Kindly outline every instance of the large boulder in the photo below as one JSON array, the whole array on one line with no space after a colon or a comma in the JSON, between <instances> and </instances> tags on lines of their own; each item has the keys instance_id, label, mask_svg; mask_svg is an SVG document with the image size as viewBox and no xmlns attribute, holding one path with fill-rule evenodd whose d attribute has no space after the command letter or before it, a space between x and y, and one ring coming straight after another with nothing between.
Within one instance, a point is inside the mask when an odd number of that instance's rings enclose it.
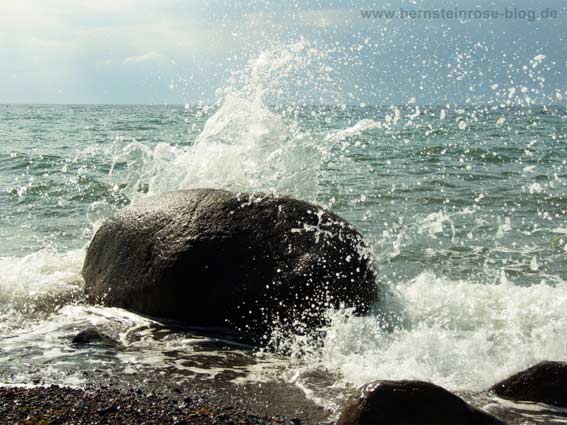
<instances>
[{"instance_id":1,"label":"large boulder","mask_svg":"<svg viewBox=\"0 0 567 425\"><path fill-rule=\"evenodd\" d=\"M342 305L354 308L355 313L364 313L376 299L375 275L360 234L341 218L315 205L293 199L262 194L236 194L223 190L195 189L162 194L122 210L105 222L96 233L88 249L83 269L87 297L90 302L126 308L143 314L180 320L192 325L229 326L262 334L275 322L285 326L297 321L308 326L321 325L324 310Z\"/></svg>"},{"instance_id":2,"label":"large boulder","mask_svg":"<svg viewBox=\"0 0 567 425\"><path fill-rule=\"evenodd\" d=\"M350 399L343 409L336 425L392 424L504 424L501 420L485 412L471 406L462 399L442 388L431 383L420 381L378 381L368 384L361 388L358 395Z\"/></svg>"},{"instance_id":3,"label":"large boulder","mask_svg":"<svg viewBox=\"0 0 567 425\"><path fill-rule=\"evenodd\" d=\"M554 361L544 361L516 374L493 386L491 389L495 394L503 398L519 401L526 401L543 403L560 407L567 408L567 363Z\"/></svg>"}]
</instances>

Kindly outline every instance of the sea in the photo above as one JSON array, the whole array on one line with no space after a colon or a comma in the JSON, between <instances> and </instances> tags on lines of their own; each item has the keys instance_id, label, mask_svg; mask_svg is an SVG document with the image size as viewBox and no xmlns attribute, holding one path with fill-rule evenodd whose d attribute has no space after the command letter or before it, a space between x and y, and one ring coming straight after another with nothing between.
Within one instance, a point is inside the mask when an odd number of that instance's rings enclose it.
<instances>
[{"instance_id":1,"label":"sea","mask_svg":"<svg viewBox=\"0 0 567 425\"><path fill-rule=\"evenodd\" d=\"M376 379L419 379L433 382L489 408L505 403L492 397L476 396L503 378L543 360L567 360L567 107L560 105L513 104L502 99L484 104L418 105L413 98L403 105L377 106L362 104L310 104L280 99L281 85L272 90L279 71L286 75L295 56L270 53L253 60L237 79L227 82L212 103L174 105L0 105L0 385L48 385L53 383L82 387L100 378L154 376L181 383L197 379L222 382L227 386L280 384L294 388L334 417L350 391ZM163 325L158 318L146 318L122 309L87 305L83 299L81 270L86 248L100 224L113 213L144 198L174 189L222 188L238 192L263 191L314 202L344 217L362 233L374 257L381 297L368 317L353 317L348 310L329 312L330 323L321 342L290 336L268 349L253 348L226 334ZM68 341L78 332L93 325L124 344L124 350L73 347Z\"/></svg>"}]
</instances>

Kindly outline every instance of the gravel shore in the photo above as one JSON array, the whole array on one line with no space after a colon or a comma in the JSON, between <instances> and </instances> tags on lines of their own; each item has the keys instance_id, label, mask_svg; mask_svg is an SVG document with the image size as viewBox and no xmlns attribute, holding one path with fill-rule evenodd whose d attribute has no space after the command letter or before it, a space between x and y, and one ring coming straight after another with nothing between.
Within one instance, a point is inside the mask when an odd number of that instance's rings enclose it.
<instances>
[{"instance_id":1,"label":"gravel shore","mask_svg":"<svg viewBox=\"0 0 567 425\"><path fill-rule=\"evenodd\" d=\"M53 385L45 387L26 388L22 387L0 387L0 424L34 425L69 424L146 424L150 425L219 424L240 424L244 425L253 424L301 424L299 420L273 416L258 416L230 406L221 406L208 400L186 396L180 393L177 397L152 393L145 393L141 390L120 390L103 387L88 389L79 389Z\"/></svg>"}]
</instances>

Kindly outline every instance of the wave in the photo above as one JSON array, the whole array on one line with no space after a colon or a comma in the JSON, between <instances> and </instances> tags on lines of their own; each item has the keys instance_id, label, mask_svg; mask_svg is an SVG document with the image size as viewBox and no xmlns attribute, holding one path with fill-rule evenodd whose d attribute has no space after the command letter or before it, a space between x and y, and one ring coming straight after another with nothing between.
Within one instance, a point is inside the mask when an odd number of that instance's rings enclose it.
<instances>
[{"instance_id":1,"label":"wave","mask_svg":"<svg viewBox=\"0 0 567 425\"><path fill-rule=\"evenodd\" d=\"M333 142L338 142L350 137L356 136L368 130L375 129L380 129L384 127L381 122L370 119L363 119L351 127L341 130L332 131L327 135L326 140Z\"/></svg>"},{"instance_id":2,"label":"wave","mask_svg":"<svg viewBox=\"0 0 567 425\"><path fill-rule=\"evenodd\" d=\"M295 367L285 375L287 379L310 391L321 394L321 390L309 389L313 374L318 370L324 370L336 377L335 388L359 386L378 379L414 379L430 381L456 391L482 391L502 379L541 360L563 360L567 349L567 328L563 325L567 319L567 280L557 284L542 284L525 287L515 285L503 273L497 283L484 284L479 282L450 280L424 271L417 278L394 285L378 306L376 315L364 318L354 317L345 311L334 313L323 344L311 346L309 341L289 340L287 348L298 354Z\"/></svg>"},{"instance_id":3,"label":"wave","mask_svg":"<svg viewBox=\"0 0 567 425\"><path fill-rule=\"evenodd\" d=\"M0 257L0 332L6 332L11 329L18 328L45 318L62 306L81 298L82 282L83 282L80 272L84 256L84 250L78 250L59 253L49 249L45 249L22 257Z\"/></svg>"}]
</instances>

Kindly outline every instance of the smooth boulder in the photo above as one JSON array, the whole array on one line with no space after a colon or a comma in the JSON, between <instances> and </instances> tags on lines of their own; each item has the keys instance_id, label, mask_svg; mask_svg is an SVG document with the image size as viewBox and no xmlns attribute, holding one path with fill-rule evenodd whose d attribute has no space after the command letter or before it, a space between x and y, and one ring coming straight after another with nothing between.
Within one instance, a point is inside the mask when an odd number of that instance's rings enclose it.
<instances>
[{"instance_id":1,"label":"smooth boulder","mask_svg":"<svg viewBox=\"0 0 567 425\"><path fill-rule=\"evenodd\" d=\"M544 361L516 374L493 386L491 390L500 397L518 401L525 401L549 404L550 405L567 408L567 363L554 361Z\"/></svg>"},{"instance_id":2,"label":"smooth boulder","mask_svg":"<svg viewBox=\"0 0 567 425\"><path fill-rule=\"evenodd\" d=\"M457 396L438 386L427 382L402 380L403 381L377 381L366 385L359 390L359 395L350 399L343 409L336 425L391 424L504 424L501 420L481 410L474 408Z\"/></svg>"},{"instance_id":3,"label":"smooth boulder","mask_svg":"<svg viewBox=\"0 0 567 425\"><path fill-rule=\"evenodd\" d=\"M343 219L313 204L289 198L262 194L237 194L223 190L195 189L167 193L147 199L120 211L104 223L96 233L88 249L83 269L87 297L90 302L126 308L143 314L179 320L191 325L228 326L262 335L275 323L284 326L299 324L308 327L322 324L324 310L342 305L353 308L356 314L365 313L376 300L376 281L372 263L359 233Z\"/></svg>"}]
</instances>

